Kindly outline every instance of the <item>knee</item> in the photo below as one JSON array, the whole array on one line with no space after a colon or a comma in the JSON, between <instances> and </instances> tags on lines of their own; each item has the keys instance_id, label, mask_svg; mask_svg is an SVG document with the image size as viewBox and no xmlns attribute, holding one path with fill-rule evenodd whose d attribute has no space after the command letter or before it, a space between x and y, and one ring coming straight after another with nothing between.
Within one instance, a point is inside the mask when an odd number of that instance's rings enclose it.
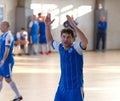
<instances>
[{"instance_id":1,"label":"knee","mask_svg":"<svg viewBox=\"0 0 120 101\"><path fill-rule=\"evenodd\" d=\"M0 81L3 81L3 76L0 76Z\"/></svg>"},{"instance_id":2,"label":"knee","mask_svg":"<svg viewBox=\"0 0 120 101\"><path fill-rule=\"evenodd\" d=\"M4 80L8 83L10 83L12 81L11 78L7 78Z\"/></svg>"}]
</instances>

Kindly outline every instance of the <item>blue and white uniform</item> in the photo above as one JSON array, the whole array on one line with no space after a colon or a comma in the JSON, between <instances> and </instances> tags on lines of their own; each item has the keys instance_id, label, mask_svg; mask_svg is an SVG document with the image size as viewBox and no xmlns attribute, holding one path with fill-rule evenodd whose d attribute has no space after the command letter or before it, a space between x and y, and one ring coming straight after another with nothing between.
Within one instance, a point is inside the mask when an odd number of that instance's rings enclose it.
<instances>
[{"instance_id":1,"label":"blue and white uniform","mask_svg":"<svg viewBox=\"0 0 120 101\"><path fill-rule=\"evenodd\" d=\"M75 43L67 50L65 50L62 43L59 43L53 40L52 42L52 46L54 50L55 49L59 51L60 57L61 73L60 80L57 92L56 91L56 95L54 101L83 101L83 92L82 90L84 81L83 80L83 55L82 51L84 50L81 45L81 42Z\"/></svg>"},{"instance_id":2,"label":"blue and white uniform","mask_svg":"<svg viewBox=\"0 0 120 101\"><path fill-rule=\"evenodd\" d=\"M39 43L42 44L46 44L47 43L46 36L46 29L45 22L41 21L39 22L40 32Z\"/></svg>"},{"instance_id":3,"label":"blue and white uniform","mask_svg":"<svg viewBox=\"0 0 120 101\"><path fill-rule=\"evenodd\" d=\"M17 40L22 40L23 41L28 40L28 34L25 30L23 33L19 32L17 32L16 36ZM27 45L20 45L23 50L25 47L28 48ZM27 54L27 51L26 52Z\"/></svg>"},{"instance_id":4,"label":"blue and white uniform","mask_svg":"<svg viewBox=\"0 0 120 101\"><path fill-rule=\"evenodd\" d=\"M25 30L23 33L19 32L17 32L16 37L17 39L24 40L28 40L28 34Z\"/></svg>"},{"instance_id":5,"label":"blue and white uniform","mask_svg":"<svg viewBox=\"0 0 120 101\"><path fill-rule=\"evenodd\" d=\"M0 76L2 76L6 78L11 78L11 73L14 63L14 59L12 53L14 45L14 39L12 33L9 31L5 33L0 36L0 62L2 60L5 52L5 47L11 48L10 49L9 53L3 65L2 66L1 68L0 66Z\"/></svg>"},{"instance_id":6,"label":"blue and white uniform","mask_svg":"<svg viewBox=\"0 0 120 101\"><path fill-rule=\"evenodd\" d=\"M29 28L31 28L30 33L30 43L35 44L39 43L38 42L38 37L39 23L36 21L31 21L29 25Z\"/></svg>"}]
</instances>

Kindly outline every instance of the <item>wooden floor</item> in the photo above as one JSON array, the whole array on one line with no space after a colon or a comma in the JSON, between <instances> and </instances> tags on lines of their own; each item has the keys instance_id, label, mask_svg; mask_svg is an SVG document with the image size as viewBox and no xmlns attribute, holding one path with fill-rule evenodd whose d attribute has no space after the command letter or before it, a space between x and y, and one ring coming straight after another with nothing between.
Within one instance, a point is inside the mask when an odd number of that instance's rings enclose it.
<instances>
[{"instance_id":1,"label":"wooden floor","mask_svg":"<svg viewBox=\"0 0 120 101\"><path fill-rule=\"evenodd\" d=\"M17 85L21 93L24 98L23 101L53 101L55 92L56 90L59 79L60 72L59 63L59 57L58 53L53 53L49 55L29 56L15 56L16 63L15 64L13 72L13 78ZM120 50L115 50L117 51L108 51L104 53L100 52L93 52L89 51L84 53L84 75L85 85L84 89L85 93L85 101L120 101ZM0 101L10 101L14 96L14 94L6 82L4 80L4 86L0 94Z\"/></svg>"}]
</instances>

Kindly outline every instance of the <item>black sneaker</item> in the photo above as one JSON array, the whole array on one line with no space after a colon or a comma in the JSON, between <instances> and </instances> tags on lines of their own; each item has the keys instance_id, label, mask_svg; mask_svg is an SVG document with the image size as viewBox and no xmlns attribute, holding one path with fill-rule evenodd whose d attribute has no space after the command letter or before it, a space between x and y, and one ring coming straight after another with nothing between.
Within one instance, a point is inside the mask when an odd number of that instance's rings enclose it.
<instances>
[{"instance_id":1,"label":"black sneaker","mask_svg":"<svg viewBox=\"0 0 120 101\"><path fill-rule=\"evenodd\" d=\"M13 101L20 101L24 98L21 96L19 97L12 100Z\"/></svg>"}]
</instances>

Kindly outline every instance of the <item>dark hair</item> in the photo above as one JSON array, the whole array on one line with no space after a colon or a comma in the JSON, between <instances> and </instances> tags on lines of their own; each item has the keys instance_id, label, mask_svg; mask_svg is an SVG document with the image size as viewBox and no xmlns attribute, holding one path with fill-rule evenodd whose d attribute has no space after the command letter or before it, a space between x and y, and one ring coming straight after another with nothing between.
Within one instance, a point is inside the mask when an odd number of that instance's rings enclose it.
<instances>
[{"instance_id":1,"label":"dark hair","mask_svg":"<svg viewBox=\"0 0 120 101\"><path fill-rule=\"evenodd\" d=\"M38 13L38 16L41 16L42 14L43 13Z\"/></svg>"},{"instance_id":2,"label":"dark hair","mask_svg":"<svg viewBox=\"0 0 120 101\"><path fill-rule=\"evenodd\" d=\"M21 30L25 30L26 29L22 27Z\"/></svg>"},{"instance_id":3,"label":"dark hair","mask_svg":"<svg viewBox=\"0 0 120 101\"><path fill-rule=\"evenodd\" d=\"M61 37L63 33L70 34L71 34L71 35L74 39L74 31L73 30L69 28L64 28L66 29L62 29L61 32Z\"/></svg>"}]
</instances>

